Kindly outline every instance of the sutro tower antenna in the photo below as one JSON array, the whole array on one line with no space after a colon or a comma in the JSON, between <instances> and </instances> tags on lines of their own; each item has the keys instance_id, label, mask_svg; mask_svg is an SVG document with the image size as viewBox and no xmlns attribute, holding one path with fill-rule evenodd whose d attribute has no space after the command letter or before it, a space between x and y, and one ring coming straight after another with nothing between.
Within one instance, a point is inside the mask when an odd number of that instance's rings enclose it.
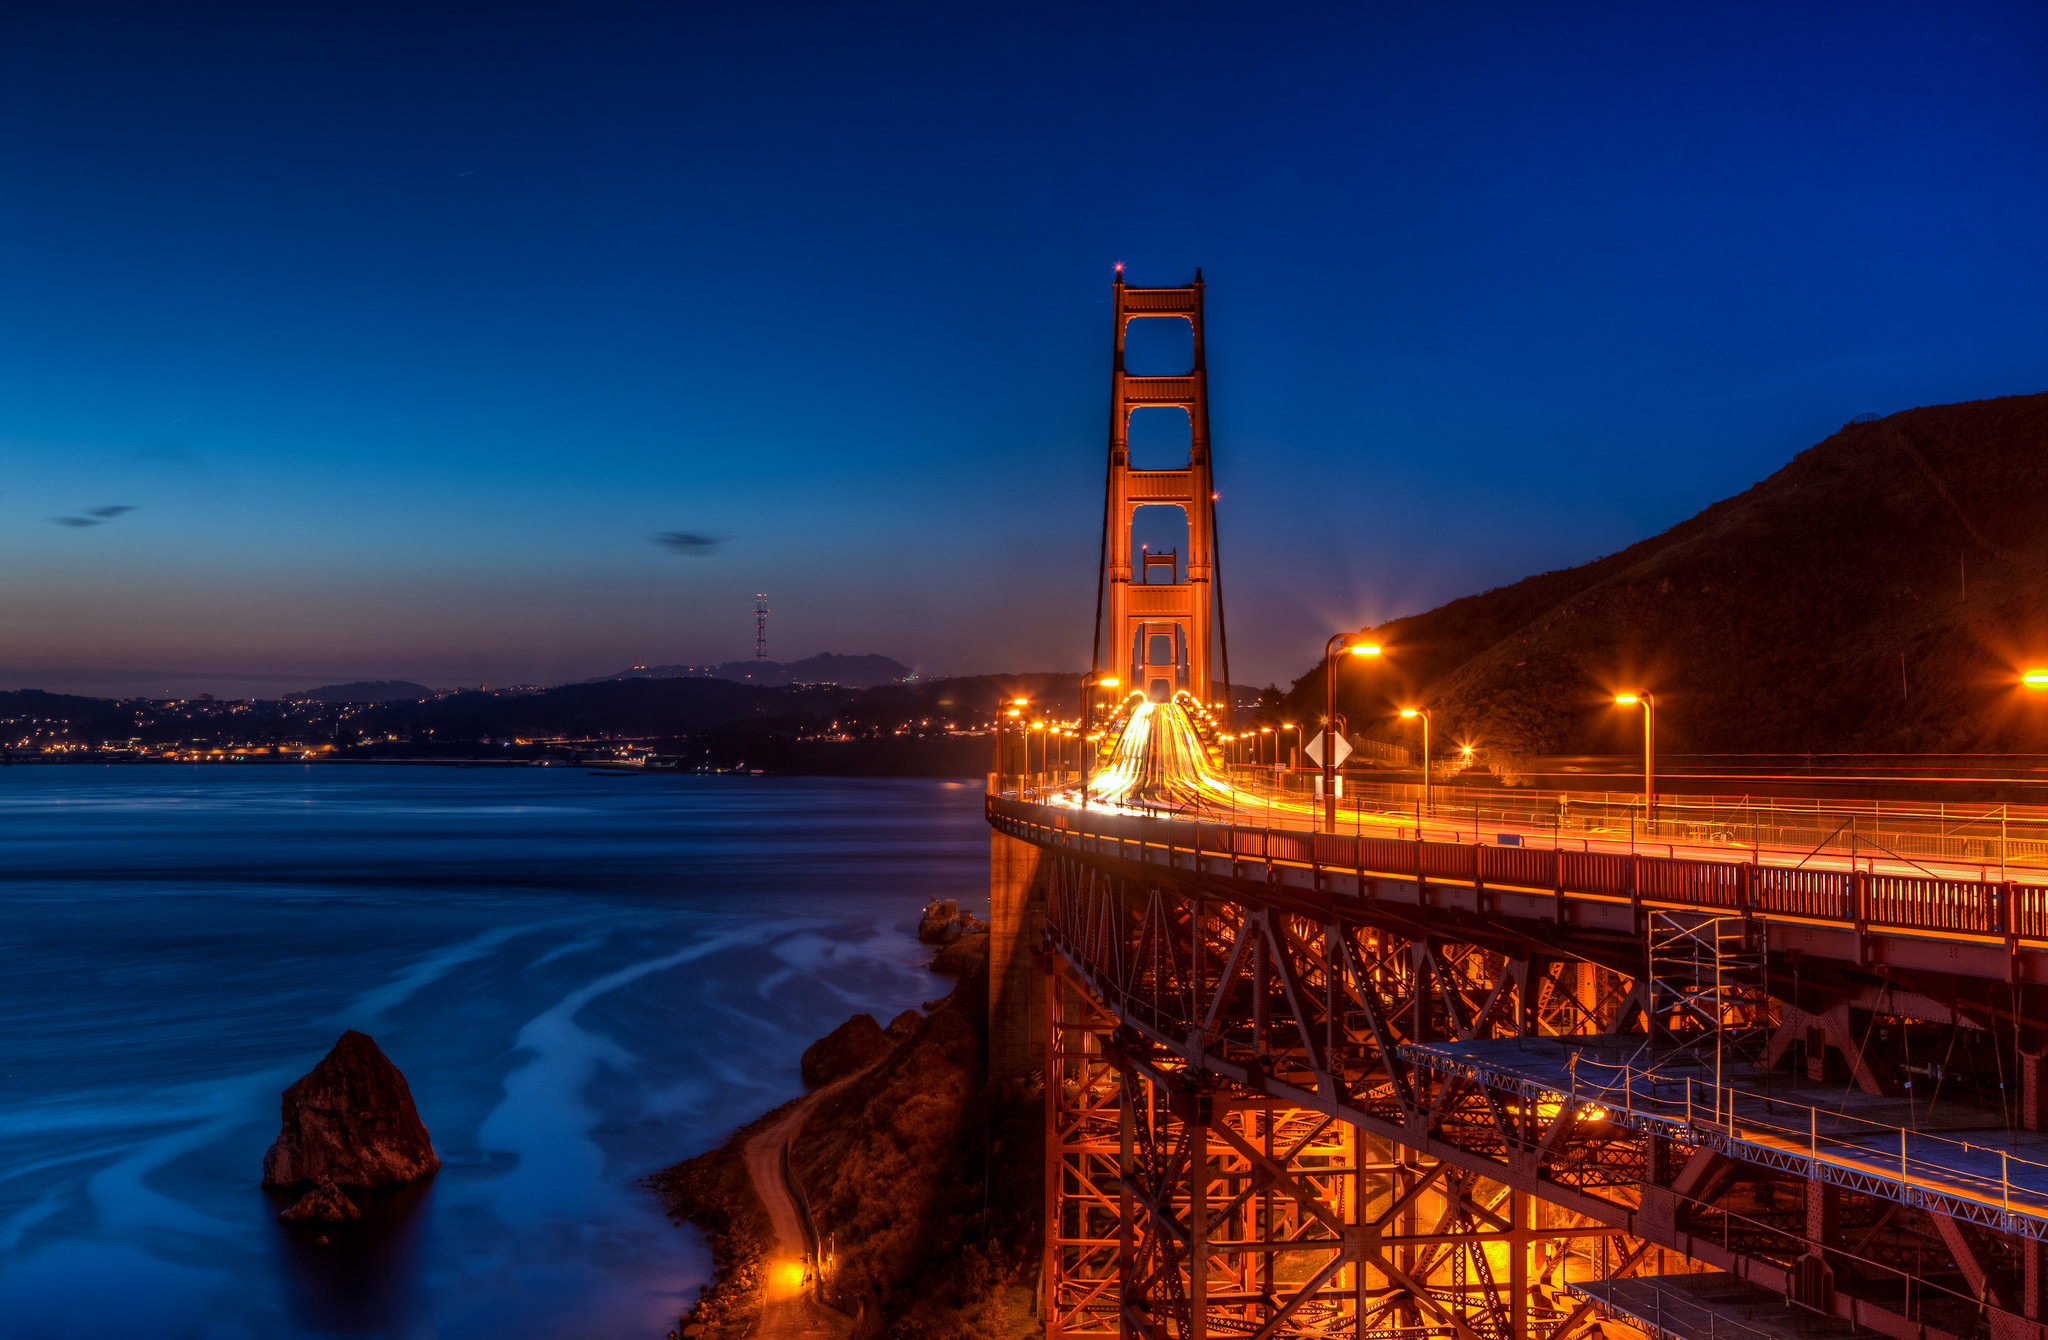
<instances>
[{"instance_id":1,"label":"sutro tower antenna","mask_svg":"<svg viewBox=\"0 0 2048 1340\"><path fill-rule=\"evenodd\" d=\"M770 612L765 594L757 594L755 608L757 627L755 657L757 661L765 661L767 657L766 620Z\"/></svg>"}]
</instances>

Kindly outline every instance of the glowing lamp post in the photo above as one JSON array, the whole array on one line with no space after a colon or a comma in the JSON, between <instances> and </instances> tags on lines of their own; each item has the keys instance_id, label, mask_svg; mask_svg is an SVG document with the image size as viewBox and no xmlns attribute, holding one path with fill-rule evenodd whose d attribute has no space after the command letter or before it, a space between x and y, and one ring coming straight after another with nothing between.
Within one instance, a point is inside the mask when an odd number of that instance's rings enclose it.
<instances>
[{"instance_id":1,"label":"glowing lamp post","mask_svg":"<svg viewBox=\"0 0 2048 1340\"><path fill-rule=\"evenodd\" d=\"M1378 644L1350 642L1350 635L1338 634L1331 637L1326 645L1326 707L1321 764L1325 831L1334 832L1336 824L1336 797L1335 793L1337 722L1335 703L1335 684L1337 657L1340 650L1348 651L1349 655L1377 657L1383 650Z\"/></svg>"},{"instance_id":2,"label":"glowing lamp post","mask_svg":"<svg viewBox=\"0 0 2048 1340\"><path fill-rule=\"evenodd\" d=\"M1028 736L1024 722L1020 719L1029 702L1028 698L1019 697L1008 700L1009 705L1004 713L1005 719L1016 719L1016 727L1023 756L1020 760L1019 781L1020 794L1025 782L1025 775L1028 771ZM998 719L998 756L1003 755L1002 728L1003 721ZM998 760L1004 765L1002 771L1007 775L1007 757L1002 757Z\"/></svg>"},{"instance_id":3,"label":"glowing lamp post","mask_svg":"<svg viewBox=\"0 0 2048 1340\"><path fill-rule=\"evenodd\" d=\"M1423 784L1423 805L1426 812L1433 812L1430 735L1431 729L1431 714L1428 709L1406 708L1399 712L1401 718L1419 720L1421 727L1422 751L1421 755Z\"/></svg>"},{"instance_id":4,"label":"glowing lamp post","mask_svg":"<svg viewBox=\"0 0 2048 1340\"><path fill-rule=\"evenodd\" d=\"M1649 692L1618 694L1613 701L1618 705L1628 706L1639 705L1643 708L1644 732L1644 788L1647 820L1654 812L1656 802L1655 785L1654 723L1654 695Z\"/></svg>"},{"instance_id":5,"label":"glowing lamp post","mask_svg":"<svg viewBox=\"0 0 2048 1340\"><path fill-rule=\"evenodd\" d=\"M1113 676L1103 676L1097 673L1084 680L1082 729L1083 735L1083 750L1081 764L1081 808L1088 808L1093 749L1086 743L1095 736L1087 734L1096 722L1096 690L1105 688L1113 690L1120 685L1120 680Z\"/></svg>"},{"instance_id":6,"label":"glowing lamp post","mask_svg":"<svg viewBox=\"0 0 2048 1340\"><path fill-rule=\"evenodd\" d=\"M2035 690L2048 689L2048 670L2028 670L2021 678L2021 682L2025 687Z\"/></svg>"},{"instance_id":7,"label":"glowing lamp post","mask_svg":"<svg viewBox=\"0 0 2048 1340\"><path fill-rule=\"evenodd\" d=\"M1273 728L1269 726L1260 726L1259 735L1270 735L1274 734ZM1277 735L1274 742L1274 765L1277 769ZM1257 752L1255 749L1253 760L1255 767L1258 763Z\"/></svg>"}]
</instances>

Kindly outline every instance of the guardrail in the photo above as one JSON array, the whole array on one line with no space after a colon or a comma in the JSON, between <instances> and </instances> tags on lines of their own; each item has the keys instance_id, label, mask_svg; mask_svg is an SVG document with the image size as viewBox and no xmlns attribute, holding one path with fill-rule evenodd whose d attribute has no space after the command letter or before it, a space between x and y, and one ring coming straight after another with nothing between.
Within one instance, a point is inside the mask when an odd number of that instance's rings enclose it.
<instances>
[{"instance_id":1,"label":"guardrail","mask_svg":"<svg viewBox=\"0 0 2048 1340\"><path fill-rule=\"evenodd\" d=\"M2048 1237L2048 1167L2034 1147L2020 1153L2010 1138L1996 1143L1975 1132L1942 1133L1912 1125L1867 1119L1835 1105L1822 1106L1785 1094L1716 1083L1710 1079L1572 1053L1567 1077L1532 1073L1479 1056L1444 1055L1425 1044L1404 1044L1399 1052L1413 1064L1543 1101L1569 1102L1582 1119L1608 1120L1632 1129L1667 1133L1691 1145L1710 1144L1722 1153L1912 1204L1939 1197L1945 1211L1981 1224L2038 1238ZM1930 1121L1938 1099L1926 1104Z\"/></svg>"},{"instance_id":2,"label":"guardrail","mask_svg":"<svg viewBox=\"0 0 2048 1340\"><path fill-rule=\"evenodd\" d=\"M1873 801L1666 794L1651 807L1637 794L1625 792L1550 791L1464 786L1441 780L1430 787L1426 804L1422 785L1376 781L1372 773L1351 772L1340 777L1339 827L1392 817L1470 831L1478 838L1488 826L1517 827L1565 840L1626 840L1639 845L1696 844L1798 857L1826 852L1911 865L1923 862L1980 867L1980 877L2006 879L2014 866L2048 872L2048 807L2022 804ZM1219 807L1219 814L1267 827L1307 826L1321 775L1314 770L1232 765L1228 781L1242 803ZM1073 785L1079 773L1004 776L1000 789L1027 793L1052 784Z\"/></svg>"},{"instance_id":3,"label":"guardrail","mask_svg":"<svg viewBox=\"0 0 2048 1340\"><path fill-rule=\"evenodd\" d=\"M1145 815L1108 814L993 795L987 798L989 816L1056 833L1083 833L1181 850L1403 878L1508 886L1543 893L1655 901L1754 916L1787 916L1885 929L1937 931L2040 940L2048 938L2048 885L1766 865L1747 860L1728 861L1435 839L1334 834Z\"/></svg>"},{"instance_id":4,"label":"guardrail","mask_svg":"<svg viewBox=\"0 0 2048 1340\"><path fill-rule=\"evenodd\" d=\"M2011 1147L1862 1118L1842 1110L1732 1086L1718 1086L1704 1078L1661 1074L1656 1070L1575 1057L1568 1090L1559 1092L1576 1103L1593 1103L1616 1114L1661 1116L1698 1129L1702 1124L1735 1140L1802 1157L1809 1166L1825 1160L1896 1184L1907 1199L1909 1188L1922 1187L1971 1198L2009 1220L2015 1213L2015 1189L2020 1193L2020 1212L2038 1221L2048 1215L2048 1162L2016 1153ZM1657 1093L1682 1084L1682 1094ZM2014 1183L2016 1170L2027 1180Z\"/></svg>"}]
</instances>

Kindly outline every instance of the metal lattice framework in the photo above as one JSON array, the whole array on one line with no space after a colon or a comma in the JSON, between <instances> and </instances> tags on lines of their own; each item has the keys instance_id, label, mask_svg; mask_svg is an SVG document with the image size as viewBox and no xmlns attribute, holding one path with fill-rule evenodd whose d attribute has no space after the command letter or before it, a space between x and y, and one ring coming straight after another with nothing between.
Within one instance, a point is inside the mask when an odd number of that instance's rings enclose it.
<instances>
[{"instance_id":1,"label":"metal lattice framework","mask_svg":"<svg viewBox=\"0 0 2048 1340\"><path fill-rule=\"evenodd\" d=\"M1329 923L1123 879L1074 860L1049 865L1047 1095L1049 1165L1046 1312L1050 1335L1438 1336L1477 1340L1582 1332L1600 1319L1563 1288L1569 1280L1628 1272L1645 1253L1618 1230L1412 1148L1329 1110L1263 1091L1272 1085L1341 1088L1394 1126L1416 1109L1411 1068L1382 1062L1417 1026L1454 1029L1459 1036L1577 1027L1619 998L1620 984L1565 960L1529 963L1450 941L1410 941L1359 926ZM1190 1061L1190 1055L1230 1055L1244 1079ZM1625 1169L1594 1181L1633 1181L1639 1173Z\"/></svg>"},{"instance_id":2,"label":"metal lattice framework","mask_svg":"<svg viewBox=\"0 0 2048 1340\"><path fill-rule=\"evenodd\" d=\"M1761 918L1647 907L1634 937L1510 914L1472 919L1426 878L1391 896L1330 896L1314 869L1209 857L1210 829L1191 835L1187 854L1076 838L1076 820L992 798L991 820L1038 848L1049 1178L1044 1303L1048 1334L1075 1337L1346 1336L1572 1340L1599 1330L1622 1333L1626 1299L1592 1292L1723 1270L1765 1303L1836 1313L1898 1340L2048 1340L2041 1329L2048 1202L2037 1215L1882 1164L1820 1163L1809 1149L1765 1141L1696 1093L1715 1082L1711 1042L1721 1035L1726 1068L1828 1064L1875 1103L1891 1090L1869 1051L1878 1020L1946 1019L1948 1054L1980 1032L1997 1048L2024 1044L2022 989L1768 953ZM1631 1107L1511 1062L1519 1053L1643 1059ZM2028 1092L2048 1092L2039 1050L2016 1054Z\"/></svg>"}]
</instances>

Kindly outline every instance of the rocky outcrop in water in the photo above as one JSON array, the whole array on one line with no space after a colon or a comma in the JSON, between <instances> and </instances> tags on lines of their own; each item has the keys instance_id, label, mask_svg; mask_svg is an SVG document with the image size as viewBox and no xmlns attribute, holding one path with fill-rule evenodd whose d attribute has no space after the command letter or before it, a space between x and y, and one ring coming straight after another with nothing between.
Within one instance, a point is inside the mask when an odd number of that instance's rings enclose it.
<instances>
[{"instance_id":1,"label":"rocky outcrop in water","mask_svg":"<svg viewBox=\"0 0 2048 1340\"><path fill-rule=\"evenodd\" d=\"M281 1222L292 1223L316 1222L327 1223L338 1223L361 1218L361 1211L331 1178L322 1178L301 1198L277 1216Z\"/></svg>"},{"instance_id":2,"label":"rocky outcrop in water","mask_svg":"<svg viewBox=\"0 0 2048 1340\"><path fill-rule=\"evenodd\" d=\"M923 944L950 945L964 936L986 931L988 925L970 913L962 912L955 899L933 899L922 912L917 937Z\"/></svg>"},{"instance_id":3,"label":"rocky outcrop in water","mask_svg":"<svg viewBox=\"0 0 2048 1340\"><path fill-rule=\"evenodd\" d=\"M334 1223L360 1214L340 1188L373 1189L406 1184L431 1175L441 1166L403 1076L366 1035L350 1029L315 1068L281 1094L281 1133L264 1157L263 1180L266 1187L289 1189L313 1185L304 1197L279 1216L286 1221L315 1220Z\"/></svg>"},{"instance_id":4,"label":"rocky outcrop in water","mask_svg":"<svg viewBox=\"0 0 2048 1340\"><path fill-rule=\"evenodd\" d=\"M801 1075L807 1085L822 1086L863 1069L887 1055L895 1043L872 1016L864 1013L855 1015L807 1049L801 1058Z\"/></svg>"}]
</instances>

